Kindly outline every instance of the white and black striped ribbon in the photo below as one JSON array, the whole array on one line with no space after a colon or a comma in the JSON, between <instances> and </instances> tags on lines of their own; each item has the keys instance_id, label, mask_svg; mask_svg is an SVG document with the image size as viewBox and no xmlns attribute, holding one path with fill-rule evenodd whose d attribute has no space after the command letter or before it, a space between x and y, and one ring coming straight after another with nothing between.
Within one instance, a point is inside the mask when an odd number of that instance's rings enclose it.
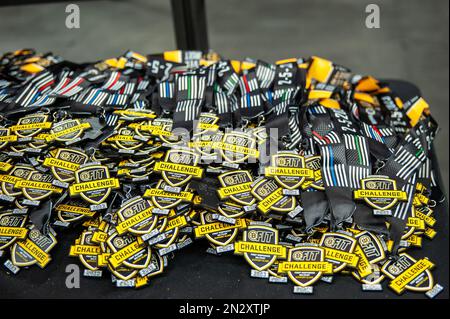
<instances>
[{"instance_id":1,"label":"white and black striped ribbon","mask_svg":"<svg viewBox=\"0 0 450 319\"><path fill-rule=\"evenodd\" d=\"M259 87L263 89L268 89L272 84L275 78L275 74L276 68L275 66L271 64L258 62L257 64L255 74L256 72L256 77L259 83Z\"/></svg>"},{"instance_id":2,"label":"white and black striped ribbon","mask_svg":"<svg viewBox=\"0 0 450 319\"><path fill-rule=\"evenodd\" d=\"M57 94L57 92L67 85L71 80L70 81L70 77L73 73L73 71L62 71L60 75L59 76L58 80L51 92L48 94L52 95Z\"/></svg>"},{"instance_id":3,"label":"white and black striped ribbon","mask_svg":"<svg viewBox=\"0 0 450 319\"><path fill-rule=\"evenodd\" d=\"M177 98L174 120L174 125L177 126L180 124L187 128L192 126L190 122L197 120L200 114L202 105L204 98L206 86L206 77L207 76L189 73L178 76L176 81L177 85L176 90L176 100Z\"/></svg>"},{"instance_id":4,"label":"white and black striped ribbon","mask_svg":"<svg viewBox=\"0 0 450 319\"><path fill-rule=\"evenodd\" d=\"M320 137L316 135L314 135L314 140L317 144L322 145L335 144L339 144L342 142L341 139L337 133L333 131L331 131L323 137Z\"/></svg>"},{"instance_id":5,"label":"white and black striped ribbon","mask_svg":"<svg viewBox=\"0 0 450 319\"><path fill-rule=\"evenodd\" d=\"M239 77L234 70L232 65L230 61L218 61L217 66L216 81L226 94L230 96L234 93L239 84Z\"/></svg>"},{"instance_id":6,"label":"white and black striped ribbon","mask_svg":"<svg viewBox=\"0 0 450 319\"><path fill-rule=\"evenodd\" d=\"M431 159L427 157L424 162L422 166L419 168L418 173L418 178L425 179L431 179L432 175L432 163Z\"/></svg>"},{"instance_id":7,"label":"white and black striped ribbon","mask_svg":"<svg viewBox=\"0 0 450 319\"><path fill-rule=\"evenodd\" d=\"M407 196L407 201L401 202L397 204L393 213L393 217L403 220L406 220L407 218L410 214L415 193L417 177L417 174L414 173L408 180L406 184L400 189L405 192L406 192Z\"/></svg>"},{"instance_id":8,"label":"white and black striped ribbon","mask_svg":"<svg viewBox=\"0 0 450 319\"><path fill-rule=\"evenodd\" d=\"M109 93L103 91L103 89L99 88L95 89L91 89L87 92L90 92L85 96L83 98L80 102L84 104L89 105L99 106L103 105L106 100L110 94L107 94Z\"/></svg>"},{"instance_id":9,"label":"white and black striped ribbon","mask_svg":"<svg viewBox=\"0 0 450 319\"><path fill-rule=\"evenodd\" d=\"M119 119L119 115L115 114L109 114L107 115L106 116L106 125L109 126L116 126L117 123Z\"/></svg>"},{"instance_id":10,"label":"white and black striped ribbon","mask_svg":"<svg viewBox=\"0 0 450 319\"><path fill-rule=\"evenodd\" d=\"M303 137L301 132L299 120L298 115L297 107L293 108L296 110L290 110L290 116L288 122L289 129L290 133L290 139L286 146L287 149L293 149L297 147L301 142Z\"/></svg>"},{"instance_id":11,"label":"white and black striped ribbon","mask_svg":"<svg viewBox=\"0 0 450 319\"><path fill-rule=\"evenodd\" d=\"M349 187L348 174L347 168L345 163L343 163L343 160L336 157L335 152L340 147L342 152L344 145L341 144L337 145L322 145L320 146L322 157L322 174L324 182L327 187Z\"/></svg>"},{"instance_id":12,"label":"white and black striped ribbon","mask_svg":"<svg viewBox=\"0 0 450 319\"><path fill-rule=\"evenodd\" d=\"M216 81L217 64L213 64L207 68L206 86L209 87L213 87Z\"/></svg>"},{"instance_id":13,"label":"white and black striped ribbon","mask_svg":"<svg viewBox=\"0 0 450 319\"><path fill-rule=\"evenodd\" d=\"M108 105L114 106L118 106L122 107L127 105L129 100L129 96L124 94L114 93L108 95L107 99L105 104Z\"/></svg>"},{"instance_id":14,"label":"white and black striped ribbon","mask_svg":"<svg viewBox=\"0 0 450 319\"><path fill-rule=\"evenodd\" d=\"M123 87L123 92L122 90L121 94L129 95L131 95L135 92L136 88L136 83L134 82L126 82L126 83Z\"/></svg>"},{"instance_id":15,"label":"white and black striped ribbon","mask_svg":"<svg viewBox=\"0 0 450 319\"><path fill-rule=\"evenodd\" d=\"M79 76L75 78L75 79L67 81L62 86L59 90L56 90L52 93L57 96L69 98L74 96L84 90L85 90L85 86L83 85L86 81L83 77Z\"/></svg>"},{"instance_id":16,"label":"white and black striped ribbon","mask_svg":"<svg viewBox=\"0 0 450 319\"><path fill-rule=\"evenodd\" d=\"M198 118L200 111L199 105L199 101L197 100L185 100L177 103L176 109L176 113L184 114L184 118L183 116L184 121L193 121Z\"/></svg>"},{"instance_id":17,"label":"white and black striped ribbon","mask_svg":"<svg viewBox=\"0 0 450 319\"><path fill-rule=\"evenodd\" d=\"M120 89L125 85L125 81L121 80L121 73L117 71L115 71L111 73L109 77L106 81L101 88L106 90L115 91L119 90Z\"/></svg>"},{"instance_id":18,"label":"white and black striped ribbon","mask_svg":"<svg viewBox=\"0 0 450 319\"><path fill-rule=\"evenodd\" d=\"M358 164L365 166L370 166L370 156L369 149L366 138L362 136L347 134L343 134L344 140L345 145L347 150L352 150L359 153L360 157L359 156L360 163Z\"/></svg>"},{"instance_id":19,"label":"white and black striped ribbon","mask_svg":"<svg viewBox=\"0 0 450 319\"><path fill-rule=\"evenodd\" d=\"M5 93L1 93L0 91L0 101L5 101L9 96L10 98L10 94Z\"/></svg>"},{"instance_id":20,"label":"white and black striped ribbon","mask_svg":"<svg viewBox=\"0 0 450 319\"><path fill-rule=\"evenodd\" d=\"M0 89L3 89L8 87L12 84L8 81L4 80L0 80Z\"/></svg>"},{"instance_id":21,"label":"white and black striped ribbon","mask_svg":"<svg viewBox=\"0 0 450 319\"><path fill-rule=\"evenodd\" d=\"M232 73L224 83L223 86L226 91L228 94L232 94L234 92L238 85L239 81L239 77L236 73Z\"/></svg>"},{"instance_id":22,"label":"white and black striped ribbon","mask_svg":"<svg viewBox=\"0 0 450 319\"><path fill-rule=\"evenodd\" d=\"M250 93L259 91L259 86L257 78L255 77L253 73L250 73L250 74L242 76L239 81L239 85L241 93L243 96Z\"/></svg>"},{"instance_id":23,"label":"white and black striped ribbon","mask_svg":"<svg viewBox=\"0 0 450 319\"><path fill-rule=\"evenodd\" d=\"M206 83L204 76L199 76L187 74L188 75L182 75L178 77L177 82L177 95L178 93L177 99L182 95L179 93L185 91L185 96L182 96L183 100L187 99L191 100L196 99L203 99L205 91Z\"/></svg>"},{"instance_id":24,"label":"white and black striped ribbon","mask_svg":"<svg viewBox=\"0 0 450 319\"><path fill-rule=\"evenodd\" d=\"M159 84L159 94L161 98L163 98L172 99L174 96L174 83L168 81L164 81Z\"/></svg>"},{"instance_id":25,"label":"white and black striped ribbon","mask_svg":"<svg viewBox=\"0 0 450 319\"><path fill-rule=\"evenodd\" d=\"M220 115L223 114L227 114L230 110L230 109L227 96L224 92L222 92L218 91L220 92L215 92L214 95L215 105L217 109L217 113Z\"/></svg>"},{"instance_id":26,"label":"white and black striped ribbon","mask_svg":"<svg viewBox=\"0 0 450 319\"><path fill-rule=\"evenodd\" d=\"M133 108L142 110L143 109L149 109L150 106L148 102L143 100L139 100L132 103Z\"/></svg>"},{"instance_id":27,"label":"white and black striped ribbon","mask_svg":"<svg viewBox=\"0 0 450 319\"><path fill-rule=\"evenodd\" d=\"M257 94L259 95L246 95L241 97L240 100L240 107L244 109L256 107L261 106L262 101L261 96L261 95Z\"/></svg>"},{"instance_id":28,"label":"white and black striped ribbon","mask_svg":"<svg viewBox=\"0 0 450 319\"><path fill-rule=\"evenodd\" d=\"M347 134L343 134L344 142L346 149L347 159L347 163L349 171L349 175L350 187L354 189L359 189L361 185L360 181L365 178L371 174L371 168L369 148L368 142L366 138L362 136Z\"/></svg>"},{"instance_id":29,"label":"white and black striped ribbon","mask_svg":"<svg viewBox=\"0 0 450 319\"><path fill-rule=\"evenodd\" d=\"M55 102L56 98L52 97L49 96L51 95L46 94L41 96L37 99L37 100L30 105L31 106L44 106L51 105Z\"/></svg>"},{"instance_id":30,"label":"white and black striped ribbon","mask_svg":"<svg viewBox=\"0 0 450 319\"><path fill-rule=\"evenodd\" d=\"M147 90L150 84L150 81L148 80L143 80L138 83L137 88L136 90L139 91L143 91Z\"/></svg>"},{"instance_id":31,"label":"white and black striped ribbon","mask_svg":"<svg viewBox=\"0 0 450 319\"><path fill-rule=\"evenodd\" d=\"M426 157L423 151L419 151L415 154L411 154L411 152L403 147L400 147L395 154L395 161L401 169L396 172L396 176L404 180L407 180L422 164L425 161Z\"/></svg>"},{"instance_id":32,"label":"white and black striped ribbon","mask_svg":"<svg viewBox=\"0 0 450 319\"><path fill-rule=\"evenodd\" d=\"M26 107L35 102L37 98L39 98L42 94L46 94L50 92L52 83L54 83L54 75L47 71L40 74L36 75L22 91L18 95L15 99L14 102L19 105Z\"/></svg>"},{"instance_id":33,"label":"white and black striped ribbon","mask_svg":"<svg viewBox=\"0 0 450 319\"><path fill-rule=\"evenodd\" d=\"M327 110L324 106L317 104L315 104L308 107L308 113L314 115L323 115L327 114Z\"/></svg>"}]
</instances>

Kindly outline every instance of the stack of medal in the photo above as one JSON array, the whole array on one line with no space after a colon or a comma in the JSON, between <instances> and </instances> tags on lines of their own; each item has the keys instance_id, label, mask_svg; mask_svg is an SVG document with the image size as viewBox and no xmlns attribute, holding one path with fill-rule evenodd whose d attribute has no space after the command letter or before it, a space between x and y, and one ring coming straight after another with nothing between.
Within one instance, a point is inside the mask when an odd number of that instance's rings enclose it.
<instances>
[{"instance_id":1,"label":"stack of medal","mask_svg":"<svg viewBox=\"0 0 450 319\"><path fill-rule=\"evenodd\" d=\"M78 258L85 268L84 276L101 278L108 271L117 287L142 287L150 282L150 278L163 272L174 252L192 243L193 239L205 238L211 244L207 252L217 255L228 253L242 255L252 268L250 275L274 283L295 283L294 293L312 293L314 284L320 281L331 283L337 274L350 275L361 283L363 290L379 291L384 280L398 294L407 290L425 292L432 298L443 288L434 282L430 269L435 265L426 258L415 260L405 250L422 247L422 238L431 239L436 235L431 189L436 189L425 143L418 145L416 137L426 131L428 144L434 138L435 128L426 102L418 97L404 103L387 87L371 77L354 76L345 68L320 58L282 60L273 65L258 61L220 61L216 54L203 55L199 52L170 51L160 55L143 56L130 51L116 59L109 59L89 66L70 63L50 54L38 55L32 50L23 50L3 55L0 64L0 180L1 184L0 255L8 272L13 273L34 264L44 268L51 260L50 251L56 244L56 232L82 225L83 229L70 250L70 256ZM271 138L268 127L288 130L279 140L278 151L265 162L260 150ZM354 209L343 215L334 206L336 193ZM173 129L190 121L195 125L190 140ZM374 214L361 219L352 215L355 207L359 214Z\"/></svg>"}]
</instances>

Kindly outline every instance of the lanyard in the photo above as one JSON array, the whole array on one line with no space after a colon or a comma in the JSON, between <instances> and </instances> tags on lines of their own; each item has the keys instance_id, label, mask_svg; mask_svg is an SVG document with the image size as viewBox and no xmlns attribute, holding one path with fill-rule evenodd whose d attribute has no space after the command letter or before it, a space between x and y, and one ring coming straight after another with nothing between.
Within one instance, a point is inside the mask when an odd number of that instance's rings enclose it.
<instances>
[{"instance_id":1,"label":"lanyard","mask_svg":"<svg viewBox=\"0 0 450 319\"><path fill-rule=\"evenodd\" d=\"M144 55L129 51L119 57L88 64L74 64L51 55L36 55L34 51L24 50L7 54L0 59L0 202L5 211L0 214L0 249L10 261L4 264L12 271L35 264L43 267L50 262L51 249L56 245L55 234L76 225L82 230L69 252L86 267L85 275L95 277L109 271L117 287L140 287L165 269L171 255L199 239L208 240L208 253L218 255L231 252L243 256L253 269L251 276L278 282L294 281L297 292L307 291L324 274L336 276L343 270L365 285L376 285L386 277L394 291L424 289L422 281L410 280L410 269L418 269L432 282L429 271L433 264L426 259L416 260L403 251L411 246L419 247L423 239L435 237L433 208L442 196L438 189L432 158L432 147L438 128L424 99L419 96L403 102L384 84L373 78L353 75L347 68L318 57L280 60L273 64L257 60L222 60L217 55L191 51L167 51L160 54ZM189 133L182 137L181 128Z\"/></svg>"}]
</instances>

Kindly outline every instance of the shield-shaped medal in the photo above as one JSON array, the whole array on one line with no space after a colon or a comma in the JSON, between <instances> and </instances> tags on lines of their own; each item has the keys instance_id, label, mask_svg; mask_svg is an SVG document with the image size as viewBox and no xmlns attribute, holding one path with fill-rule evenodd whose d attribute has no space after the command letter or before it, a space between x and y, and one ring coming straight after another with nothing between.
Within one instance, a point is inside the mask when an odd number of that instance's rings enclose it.
<instances>
[{"instance_id":1,"label":"shield-shaped medal","mask_svg":"<svg viewBox=\"0 0 450 319\"><path fill-rule=\"evenodd\" d=\"M258 126L258 127L252 129L251 132L252 134L256 139L258 145L265 143L266 141L269 137L266 127L262 126Z\"/></svg>"},{"instance_id":2,"label":"shield-shaped medal","mask_svg":"<svg viewBox=\"0 0 450 319\"><path fill-rule=\"evenodd\" d=\"M258 151L256 148L256 140L250 134L241 132L231 132L224 134L220 149L220 153L225 160L230 163L241 163L245 161L251 157L256 159L259 155Z\"/></svg>"},{"instance_id":3,"label":"shield-shaped medal","mask_svg":"<svg viewBox=\"0 0 450 319\"><path fill-rule=\"evenodd\" d=\"M11 170L8 175L4 175L0 176L2 178L1 187L4 194L10 196L17 196L22 194L22 189L15 189L15 184L21 180L25 180L31 173L35 171L33 167L20 164L16 164Z\"/></svg>"},{"instance_id":4,"label":"shield-shaped medal","mask_svg":"<svg viewBox=\"0 0 450 319\"><path fill-rule=\"evenodd\" d=\"M305 165L306 167L314 172L314 179L304 181L302 185L302 189L306 189L310 187L317 190L325 190L324 184L323 184L321 168L322 166L322 157L320 156L313 156L305 158Z\"/></svg>"},{"instance_id":5,"label":"shield-shaped medal","mask_svg":"<svg viewBox=\"0 0 450 319\"><path fill-rule=\"evenodd\" d=\"M81 151L73 149L61 148L57 150L54 158L50 157L44 160L44 166L50 166L52 174L56 177L55 178L62 182L69 182L75 180L75 171L78 170L79 166L85 164L88 159L87 155Z\"/></svg>"},{"instance_id":6,"label":"shield-shaped medal","mask_svg":"<svg viewBox=\"0 0 450 319\"><path fill-rule=\"evenodd\" d=\"M254 184L251 192L259 201L257 207L262 213L267 214L271 210L281 212L286 212L290 211L294 209L296 204L296 199L292 196L287 196L283 195L283 190L277 184L274 180L262 178L262 179Z\"/></svg>"},{"instance_id":7,"label":"shield-shaped medal","mask_svg":"<svg viewBox=\"0 0 450 319\"><path fill-rule=\"evenodd\" d=\"M173 120L171 119L157 119L152 122L152 125L160 126L160 128L152 132L163 142L169 145L174 145L178 144L182 142L182 139L172 133L173 127Z\"/></svg>"},{"instance_id":8,"label":"shield-shaped medal","mask_svg":"<svg viewBox=\"0 0 450 319\"><path fill-rule=\"evenodd\" d=\"M80 260L87 269L94 271L98 270L98 254L89 255L87 254L80 254L79 257ZM92 242L93 231L86 231L81 234L79 245L88 246L98 247L98 244Z\"/></svg>"},{"instance_id":9,"label":"shield-shaped medal","mask_svg":"<svg viewBox=\"0 0 450 319\"><path fill-rule=\"evenodd\" d=\"M4 148L8 143L12 142L17 140L17 135L11 135L10 133L10 129L8 128L0 127L0 149Z\"/></svg>"},{"instance_id":10,"label":"shield-shaped medal","mask_svg":"<svg viewBox=\"0 0 450 319\"><path fill-rule=\"evenodd\" d=\"M210 156L216 154L216 145L220 145L223 138L223 133L219 131L214 133L208 132L201 134L197 136L194 136L192 142L188 144L202 155L205 156Z\"/></svg>"},{"instance_id":11,"label":"shield-shaped medal","mask_svg":"<svg viewBox=\"0 0 450 319\"><path fill-rule=\"evenodd\" d=\"M372 207L379 210L387 210L391 208L400 200L407 200L407 194L402 191L398 191L397 188L396 181L387 177L383 176L378 176L374 177L369 177L361 180L361 190L355 190L355 199L362 198Z\"/></svg>"},{"instance_id":12,"label":"shield-shaped medal","mask_svg":"<svg viewBox=\"0 0 450 319\"><path fill-rule=\"evenodd\" d=\"M279 241L278 230L267 226L259 225L249 225L244 232L243 237L243 242L249 243L266 244L277 245ZM276 261L277 257L276 255L266 254L259 252L245 252L244 257L251 266L258 271L262 271L268 269Z\"/></svg>"},{"instance_id":13,"label":"shield-shaped medal","mask_svg":"<svg viewBox=\"0 0 450 319\"><path fill-rule=\"evenodd\" d=\"M11 256L13 264L19 267L25 267L37 264L42 268L46 266L51 259L48 253L56 244L57 242L56 238L50 233L47 235L43 235L38 229L34 228L28 231L28 237L24 240L17 241L11 248Z\"/></svg>"},{"instance_id":14,"label":"shield-shaped medal","mask_svg":"<svg viewBox=\"0 0 450 319\"><path fill-rule=\"evenodd\" d=\"M40 133L44 129L49 129L52 123L47 121L49 116L45 114L38 113L36 114L31 114L19 119L16 125L11 128L17 136L25 138L26 137L31 137L36 135Z\"/></svg>"},{"instance_id":15,"label":"shield-shaped medal","mask_svg":"<svg viewBox=\"0 0 450 319\"><path fill-rule=\"evenodd\" d=\"M131 129L127 128L121 128L115 136L111 137L115 142L115 143L119 149L129 150L133 150L138 148L142 146L144 144L141 141L134 139L135 131Z\"/></svg>"},{"instance_id":16,"label":"shield-shaped medal","mask_svg":"<svg viewBox=\"0 0 450 319\"><path fill-rule=\"evenodd\" d=\"M322 235L319 246L325 248L326 259L325 260L333 264L333 272L336 273L342 270L350 263L354 267L357 265L358 257L355 255L353 253L357 243L356 239L345 234L329 232ZM337 253L342 252L342 255Z\"/></svg>"},{"instance_id":17,"label":"shield-shaped medal","mask_svg":"<svg viewBox=\"0 0 450 319\"><path fill-rule=\"evenodd\" d=\"M176 206L184 200L178 195L188 195L186 192L182 191L181 194L171 193L164 190L168 184L164 181L160 180L156 186L154 190L149 190L156 193L150 197L153 204L157 207L161 209L168 209ZM158 192L161 195L157 195ZM145 193L148 194L148 192Z\"/></svg>"},{"instance_id":18,"label":"shield-shaped medal","mask_svg":"<svg viewBox=\"0 0 450 319\"><path fill-rule=\"evenodd\" d=\"M111 262L111 258L116 259L112 257L116 255L119 260L123 258L119 255L125 255L126 253L126 258L118 262L118 267L123 266L128 268L137 269L142 269L147 268L149 264L151 259L151 248L147 246L148 247L143 247L139 242L138 238L132 235L128 234L119 235L118 233L113 233L107 240L108 247L113 251L110 258L110 264ZM117 264L111 264L114 266Z\"/></svg>"},{"instance_id":19,"label":"shield-shaped medal","mask_svg":"<svg viewBox=\"0 0 450 319\"><path fill-rule=\"evenodd\" d=\"M13 244L16 240L25 238L29 230L24 227L27 219L27 214L22 214L4 213L0 215L0 250L3 250Z\"/></svg>"},{"instance_id":20,"label":"shield-shaped medal","mask_svg":"<svg viewBox=\"0 0 450 319\"><path fill-rule=\"evenodd\" d=\"M121 223L125 223L133 219L133 225L125 230L133 234L140 235L145 234L150 232L156 227L158 220L158 216L151 213L153 207L148 200L146 200L139 196L131 199L128 201L122 204L122 206L117 212L119 220L119 227Z\"/></svg>"},{"instance_id":21,"label":"shield-shaped medal","mask_svg":"<svg viewBox=\"0 0 450 319\"><path fill-rule=\"evenodd\" d=\"M391 284L401 285L403 289L420 292L424 292L430 290L434 285L434 280L429 267L421 267L420 263L428 262L425 260L418 261L406 253L400 253L398 260L387 260L385 264L382 267L382 272L388 277L393 280ZM415 269L411 269L411 267L416 265ZM402 278L402 274L405 274L404 278ZM411 272L406 273L407 269ZM407 284L405 280L409 281ZM400 280L394 280L398 278Z\"/></svg>"},{"instance_id":22,"label":"shield-shaped medal","mask_svg":"<svg viewBox=\"0 0 450 319\"><path fill-rule=\"evenodd\" d=\"M379 238L374 234L370 232L366 231L359 232L355 237L358 243L367 259L368 259L369 263L374 264L381 261L385 259L386 255L385 254L384 248Z\"/></svg>"},{"instance_id":23,"label":"shield-shaped medal","mask_svg":"<svg viewBox=\"0 0 450 319\"><path fill-rule=\"evenodd\" d=\"M215 245L222 246L228 245L230 243L235 239L238 233L239 229L234 227L233 229L229 229L221 230L220 229L216 232L205 234L205 236L209 241ZM212 214L208 212L203 212L200 217L202 225L221 223L212 218Z\"/></svg>"},{"instance_id":24,"label":"shield-shaped medal","mask_svg":"<svg viewBox=\"0 0 450 319\"><path fill-rule=\"evenodd\" d=\"M218 126L216 124L218 123L219 119L216 114L212 113L201 113L199 117L198 123L194 133L196 135L203 134L206 132L215 132L218 130Z\"/></svg>"},{"instance_id":25,"label":"shield-shaped medal","mask_svg":"<svg viewBox=\"0 0 450 319\"><path fill-rule=\"evenodd\" d=\"M70 199L69 201L63 204L60 204L55 207L55 209L57 212L57 216L60 221L64 223L70 223L87 217L89 218L94 216L95 212L90 210L89 204L79 199Z\"/></svg>"},{"instance_id":26,"label":"shield-shaped medal","mask_svg":"<svg viewBox=\"0 0 450 319\"><path fill-rule=\"evenodd\" d=\"M293 248L289 249L288 254L288 262L294 262L309 263L313 264L315 263L324 262L325 258L325 253L323 248L311 246L300 246ZM288 271L287 273L290 279L297 285L302 287L306 287L314 284L318 280L319 280L323 273L322 271L312 270L306 271Z\"/></svg>"},{"instance_id":27,"label":"shield-shaped medal","mask_svg":"<svg viewBox=\"0 0 450 319\"><path fill-rule=\"evenodd\" d=\"M231 201L227 201L227 202L220 203L218 207L219 212L223 215L228 218L236 218L241 216L245 214L246 213L242 206Z\"/></svg>"},{"instance_id":28,"label":"shield-shaped medal","mask_svg":"<svg viewBox=\"0 0 450 319\"><path fill-rule=\"evenodd\" d=\"M72 141L79 138L83 133L86 127L83 127L78 119L68 119L53 124L50 133L54 138L56 140L61 142L65 142Z\"/></svg>"},{"instance_id":29,"label":"shield-shaped medal","mask_svg":"<svg viewBox=\"0 0 450 319\"><path fill-rule=\"evenodd\" d=\"M107 167L102 165L89 165L77 170L75 173L75 184L72 185L70 189L72 197L78 194L86 201L93 204L101 204L107 199L111 192L111 190L119 186L117 179L111 178Z\"/></svg>"},{"instance_id":30,"label":"shield-shaped medal","mask_svg":"<svg viewBox=\"0 0 450 319\"><path fill-rule=\"evenodd\" d=\"M130 121L134 122L135 121L148 119L152 119L156 117L156 115L153 111L149 110L141 109L126 109L124 110L117 110L113 113L120 115L120 120Z\"/></svg>"},{"instance_id":31,"label":"shield-shaped medal","mask_svg":"<svg viewBox=\"0 0 450 319\"><path fill-rule=\"evenodd\" d=\"M271 161L271 166L267 167L265 171L266 176L273 177L277 182L281 186L286 189L292 190L300 187L306 178L313 179L314 177L314 172L311 170L305 167L305 161L304 157L297 154L291 153L280 153L272 156Z\"/></svg>"},{"instance_id":32,"label":"shield-shaped medal","mask_svg":"<svg viewBox=\"0 0 450 319\"><path fill-rule=\"evenodd\" d=\"M232 171L219 175L218 178L222 186L222 188L218 190L219 195L221 199L230 198L237 203L250 206L256 201L251 192L253 180L251 175L249 171L241 170L238 171Z\"/></svg>"},{"instance_id":33,"label":"shield-shaped medal","mask_svg":"<svg viewBox=\"0 0 450 319\"><path fill-rule=\"evenodd\" d=\"M130 124L129 127L135 130L136 135L142 138L148 139L152 136L150 132L150 130L142 130L142 127L149 127L152 123L152 121L150 119L149 121L145 121L137 123Z\"/></svg>"},{"instance_id":34,"label":"shield-shaped medal","mask_svg":"<svg viewBox=\"0 0 450 319\"><path fill-rule=\"evenodd\" d=\"M153 252L151 258L150 265L154 266L153 267L153 270L149 273L145 275L148 277L152 277L157 275L163 273L165 265L164 258L157 252Z\"/></svg>"},{"instance_id":35,"label":"shield-shaped medal","mask_svg":"<svg viewBox=\"0 0 450 319\"><path fill-rule=\"evenodd\" d=\"M53 175L40 172L36 171L31 173L30 173L26 180L21 181L16 184L16 188L19 185L22 190L23 194L26 198L30 200L37 201L41 200L50 196L54 193L61 193L62 189L52 185L54 179Z\"/></svg>"},{"instance_id":36,"label":"shield-shaped medal","mask_svg":"<svg viewBox=\"0 0 450 319\"><path fill-rule=\"evenodd\" d=\"M170 185L174 187L185 185L188 182L194 177L199 178L202 176L202 169L197 166L200 158L199 155L191 151L182 149L175 150L169 150L166 155L164 162L157 162L155 165L155 171L160 171L164 180Z\"/></svg>"},{"instance_id":37,"label":"shield-shaped medal","mask_svg":"<svg viewBox=\"0 0 450 319\"><path fill-rule=\"evenodd\" d=\"M127 267L122 265L115 268L108 264L108 269L112 274L113 275L121 280L127 281L137 276L139 271L138 269L135 269Z\"/></svg>"}]
</instances>

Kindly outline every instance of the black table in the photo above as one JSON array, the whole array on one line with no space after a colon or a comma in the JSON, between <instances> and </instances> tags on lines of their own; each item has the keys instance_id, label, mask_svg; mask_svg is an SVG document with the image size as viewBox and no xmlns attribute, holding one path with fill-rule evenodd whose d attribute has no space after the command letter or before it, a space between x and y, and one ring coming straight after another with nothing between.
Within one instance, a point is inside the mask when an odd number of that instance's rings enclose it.
<instances>
[{"instance_id":1,"label":"black table","mask_svg":"<svg viewBox=\"0 0 450 319\"><path fill-rule=\"evenodd\" d=\"M199 241L177 253L163 275L153 278L150 285L138 290L113 287L108 276L100 279L81 278L80 289L68 289L65 284L66 276L65 269L68 264L78 263L77 258L71 258L66 255L77 234L71 232L58 235L59 244L50 252L53 259L47 268L41 269L35 266L29 269L22 269L17 276L10 276L0 270L0 298L116 298L120 299L137 298L253 298L261 299L292 298L356 298L360 299L373 298L426 298L425 294L408 292L398 296L386 286L388 281L383 282L384 292L363 292L359 283L351 277L337 276L331 285L321 281L315 286L313 295L303 295L293 294L293 284L269 284L267 280L250 278L250 267L242 257L232 255L214 256L206 253L207 244L205 240ZM429 257L436 265L433 275L438 283L445 289L437 298L448 298L449 225L448 204L447 200L436 207L435 214L437 221L437 235L433 241L424 240L423 249L408 251L415 258ZM396 81L388 81L393 89L405 100L421 93L416 87L406 82Z\"/></svg>"}]
</instances>

